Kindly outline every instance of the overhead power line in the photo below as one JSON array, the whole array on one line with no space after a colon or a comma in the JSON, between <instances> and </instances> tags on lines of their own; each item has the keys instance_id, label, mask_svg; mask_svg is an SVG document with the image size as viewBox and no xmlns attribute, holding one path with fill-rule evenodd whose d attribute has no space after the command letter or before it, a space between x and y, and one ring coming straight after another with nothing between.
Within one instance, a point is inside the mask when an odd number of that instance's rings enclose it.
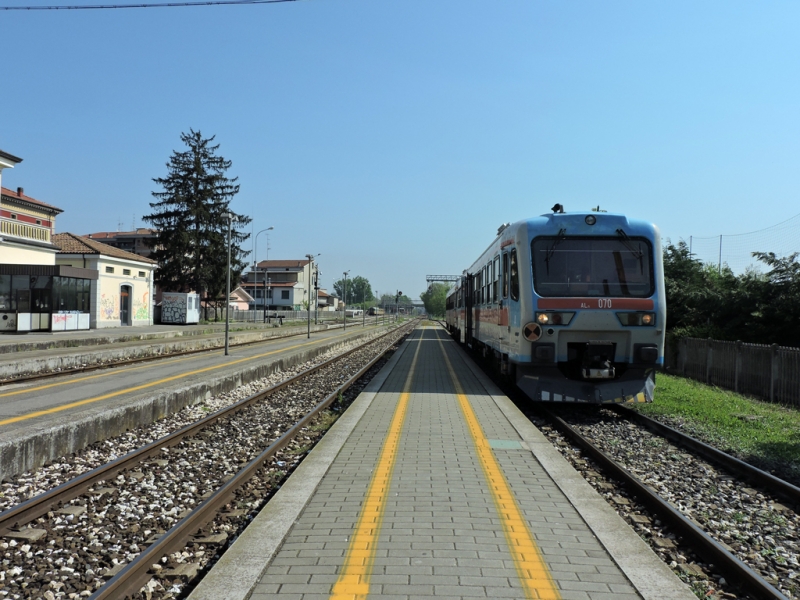
<instances>
[{"instance_id":1,"label":"overhead power line","mask_svg":"<svg viewBox=\"0 0 800 600\"><path fill-rule=\"evenodd\" d=\"M140 4L116 4L94 5L61 5L39 6L0 6L0 10L11 11L9 10L28 11L55 10L86 10L109 9L146 8L184 7L197 6L232 5L272 4L277 3L296 2L300 0L207 0L205 1L152 3Z\"/></svg>"}]
</instances>

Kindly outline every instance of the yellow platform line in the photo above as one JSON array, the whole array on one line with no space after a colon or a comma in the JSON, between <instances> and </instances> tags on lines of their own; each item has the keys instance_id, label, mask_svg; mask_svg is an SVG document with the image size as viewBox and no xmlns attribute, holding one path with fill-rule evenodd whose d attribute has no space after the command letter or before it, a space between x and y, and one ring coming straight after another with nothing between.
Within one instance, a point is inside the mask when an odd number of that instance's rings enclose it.
<instances>
[{"instance_id":1,"label":"yellow platform line","mask_svg":"<svg viewBox=\"0 0 800 600\"><path fill-rule=\"evenodd\" d=\"M421 345L417 342L417 347L401 394L393 415L376 467L369 485L355 531L352 536L341 572L337 581L334 585L330 596L330 600L364 600L367 596L380 532L404 423L409 399L411 386ZM425 331L424 327L417 341L421 343Z\"/></svg>"},{"instance_id":2,"label":"yellow platform line","mask_svg":"<svg viewBox=\"0 0 800 600\"><path fill-rule=\"evenodd\" d=\"M497 461L466 395L456 376L440 337L439 344L465 420L495 505L514 564L526 598L548 600L558 600L560 596L547 566L522 514L521 510Z\"/></svg>"},{"instance_id":3,"label":"yellow platform line","mask_svg":"<svg viewBox=\"0 0 800 600\"><path fill-rule=\"evenodd\" d=\"M207 367L186 372L128 388L50 408L0 420L0 426L11 424L56 413L89 404L109 399L133 392L160 386L167 383L249 361L260 359L274 354L324 342L330 341L330 337L276 350ZM34 391L47 388L57 384L51 384L40 388L28 389L23 391ZM10 395L17 392L9 392L4 395Z\"/></svg>"}]
</instances>

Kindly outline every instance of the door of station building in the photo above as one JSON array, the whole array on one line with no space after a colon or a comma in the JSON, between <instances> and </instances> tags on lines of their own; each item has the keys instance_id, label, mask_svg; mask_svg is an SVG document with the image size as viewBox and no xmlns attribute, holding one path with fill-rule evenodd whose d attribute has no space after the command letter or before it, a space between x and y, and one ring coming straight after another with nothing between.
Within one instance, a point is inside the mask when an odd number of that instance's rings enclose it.
<instances>
[{"instance_id":1,"label":"door of station building","mask_svg":"<svg viewBox=\"0 0 800 600\"><path fill-rule=\"evenodd\" d=\"M131 313L131 300L132 290L131 286L123 285L120 292L120 319L122 327L131 325L130 319Z\"/></svg>"}]
</instances>

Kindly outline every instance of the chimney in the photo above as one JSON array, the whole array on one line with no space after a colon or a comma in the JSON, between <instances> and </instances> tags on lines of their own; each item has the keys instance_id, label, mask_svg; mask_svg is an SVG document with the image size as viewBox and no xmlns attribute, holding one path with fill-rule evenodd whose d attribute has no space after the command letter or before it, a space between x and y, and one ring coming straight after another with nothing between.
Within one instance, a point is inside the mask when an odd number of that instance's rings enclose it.
<instances>
[{"instance_id":1,"label":"chimney","mask_svg":"<svg viewBox=\"0 0 800 600\"><path fill-rule=\"evenodd\" d=\"M24 188L22 187L18 187L17 190L17 194L19 197L23 196L24 192Z\"/></svg>"}]
</instances>

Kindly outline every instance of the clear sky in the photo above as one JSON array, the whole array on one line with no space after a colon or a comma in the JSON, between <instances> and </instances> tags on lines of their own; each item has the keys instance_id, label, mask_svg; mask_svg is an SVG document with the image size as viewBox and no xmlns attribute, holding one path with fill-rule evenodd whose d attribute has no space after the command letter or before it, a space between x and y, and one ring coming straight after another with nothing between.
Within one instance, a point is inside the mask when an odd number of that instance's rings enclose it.
<instances>
[{"instance_id":1,"label":"clear sky","mask_svg":"<svg viewBox=\"0 0 800 600\"><path fill-rule=\"evenodd\" d=\"M425 289L425 274L459 274L488 244L500 224L544 213L557 201L569 211L595 206L655 222L669 239L737 233L772 225L800 212L800 2L683 1L653 2L502 0L307 0L273 5L85 11L0 12L0 37L4 50L0 104L0 148L25 160L3 174L3 184L64 209L57 230L81 234L139 226L172 150L180 148L179 134L192 128L217 139L242 187L232 209L253 216L256 231L273 225L270 258L295 258L317 252L326 288L346 270L365 277L381 292L398 289L415 298ZM52 4L58 0L0 0L1 5ZM265 239L260 236L258 259L265 258Z\"/></svg>"}]
</instances>

